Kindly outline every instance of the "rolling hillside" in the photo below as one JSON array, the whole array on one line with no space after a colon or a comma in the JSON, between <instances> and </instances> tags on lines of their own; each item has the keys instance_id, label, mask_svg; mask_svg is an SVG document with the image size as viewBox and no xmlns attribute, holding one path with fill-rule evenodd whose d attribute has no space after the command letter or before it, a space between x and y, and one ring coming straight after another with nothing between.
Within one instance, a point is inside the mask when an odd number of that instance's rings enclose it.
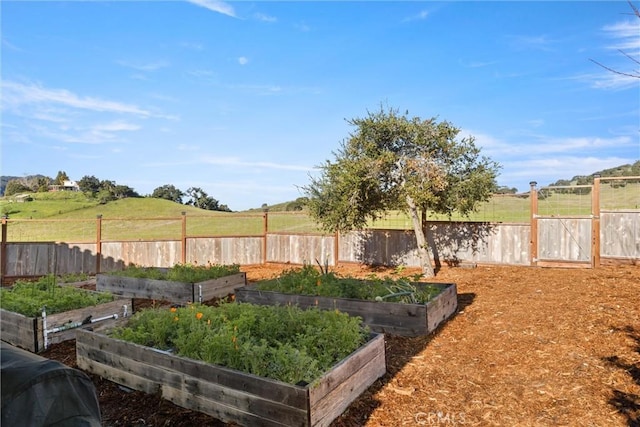
<instances>
[{"instance_id":1,"label":"rolling hillside","mask_svg":"<svg viewBox=\"0 0 640 427\"><path fill-rule=\"evenodd\" d=\"M226 214L222 212L205 210L165 200L146 197L138 198L126 198L102 204L79 193L65 192L56 193L32 193L33 201L22 203L16 203L16 199L11 197L0 197L0 215L6 215L18 219L42 219L46 218L83 219L90 219L100 215L107 217L130 218L152 216L161 217L165 216L172 217L180 216L183 211L189 215L202 216L212 216ZM594 175L598 174L603 177L628 176L640 176L640 159L632 164L628 164L595 172L591 175L575 176L570 179L559 180L548 185L563 185L592 184ZM300 200L294 200L268 206L270 212L282 212L294 210L300 207ZM0 194L4 194L6 183L12 179L40 177L43 175L35 175L27 177L0 176ZM256 207L244 212L255 214L263 211L263 207Z\"/></svg>"}]
</instances>

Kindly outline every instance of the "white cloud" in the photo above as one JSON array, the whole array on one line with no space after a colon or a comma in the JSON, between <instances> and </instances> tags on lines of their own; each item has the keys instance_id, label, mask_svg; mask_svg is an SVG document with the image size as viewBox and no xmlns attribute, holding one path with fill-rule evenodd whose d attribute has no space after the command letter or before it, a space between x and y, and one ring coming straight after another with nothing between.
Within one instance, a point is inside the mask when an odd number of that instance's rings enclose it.
<instances>
[{"instance_id":1,"label":"white cloud","mask_svg":"<svg viewBox=\"0 0 640 427\"><path fill-rule=\"evenodd\" d=\"M417 13L413 15L407 17L403 19L403 22L407 22L426 19L429 15L429 11L427 10L422 10Z\"/></svg>"},{"instance_id":2,"label":"white cloud","mask_svg":"<svg viewBox=\"0 0 640 427\"><path fill-rule=\"evenodd\" d=\"M145 117L149 117L153 114L146 110L134 105L90 97L82 97L64 89L48 89L36 84L23 84L4 80L1 84L3 95L2 108L16 108L24 104L51 104L83 110L129 114Z\"/></svg>"},{"instance_id":3,"label":"white cloud","mask_svg":"<svg viewBox=\"0 0 640 427\"><path fill-rule=\"evenodd\" d=\"M635 19L628 21L623 21L604 26L602 29L607 37L612 40L605 45L604 49L619 51L609 56L605 59L597 58L591 60L601 67L599 73L585 74L576 77L576 79L584 81L593 88L600 89L621 90L639 87L639 80L636 76L640 75L638 64L640 60L640 19Z\"/></svg>"},{"instance_id":4,"label":"white cloud","mask_svg":"<svg viewBox=\"0 0 640 427\"><path fill-rule=\"evenodd\" d=\"M636 55L640 49L640 19L635 19L631 21L624 21L602 27L604 32L611 38L617 40L612 44L606 47L610 49L620 49L626 51L631 50L635 50Z\"/></svg>"},{"instance_id":5,"label":"white cloud","mask_svg":"<svg viewBox=\"0 0 640 427\"><path fill-rule=\"evenodd\" d=\"M466 61L460 60L459 62L463 67L470 68L481 68L492 65L493 65L499 62L497 61Z\"/></svg>"},{"instance_id":6,"label":"white cloud","mask_svg":"<svg viewBox=\"0 0 640 427\"><path fill-rule=\"evenodd\" d=\"M556 42L545 35L529 36L517 35L515 36L508 36L510 46L516 50L531 50L550 51L552 50L551 46Z\"/></svg>"},{"instance_id":7,"label":"white cloud","mask_svg":"<svg viewBox=\"0 0 640 427\"><path fill-rule=\"evenodd\" d=\"M122 121L115 121L109 123L97 125L94 128L94 130L99 131L111 132L128 131L132 131L139 130L141 127L135 124L129 123Z\"/></svg>"},{"instance_id":8,"label":"white cloud","mask_svg":"<svg viewBox=\"0 0 640 427\"><path fill-rule=\"evenodd\" d=\"M552 155L560 153L580 151L586 154L590 151L597 151L609 148L617 148L634 143L630 137L626 135L607 138L597 137L552 137L544 135L529 136L525 138L521 137L514 137L518 142L507 141L484 134L471 132L467 133L461 133L461 135L469 134L474 136L476 146L480 147L489 155L498 159L510 159L514 156L525 156L530 157Z\"/></svg>"},{"instance_id":9,"label":"white cloud","mask_svg":"<svg viewBox=\"0 0 640 427\"><path fill-rule=\"evenodd\" d=\"M603 69L602 72L597 73L583 74L572 77L572 79L584 82L591 87L595 89L618 90L622 90L634 88L638 89L639 83L639 79L630 76L619 74L615 72ZM626 68L622 67L621 71L626 73ZM594 63L594 67L599 66Z\"/></svg>"},{"instance_id":10,"label":"white cloud","mask_svg":"<svg viewBox=\"0 0 640 427\"><path fill-rule=\"evenodd\" d=\"M206 156L202 158L203 162L208 164L224 166L236 166L256 168L275 169L279 170L302 171L310 171L314 169L313 167L296 165L282 164L267 162L252 162L246 161L233 157L218 157Z\"/></svg>"},{"instance_id":11,"label":"white cloud","mask_svg":"<svg viewBox=\"0 0 640 427\"><path fill-rule=\"evenodd\" d=\"M588 175L597 171L618 166L622 164L633 163L636 159L602 155L612 148L620 148L637 145L637 141L628 135L608 137L591 136L583 137L553 137L542 135L517 136L507 140L486 134L466 130L461 132L460 136L471 135L475 136L475 145L480 148L482 153L501 165L498 178L498 184L518 188L519 191L527 191L529 181L536 181L541 185L547 185L560 179L568 179L578 175Z\"/></svg>"},{"instance_id":12,"label":"white cloud","mask_svg":"<svg viewBox=\"0 0 640 427\"><path fill-rule=\"evenodd\" d=\"M230 88L245 91L252 92L259 95L272 95L282 93L283 89L281 86L275 85L253 85L242 84L238 85L229 85Z\"/></svg>"},{"instance_id":13,"label":"white cloud","mask_svg":"<svg viewBox=\"0 0 640 427\"><path fill-rule=\"evenodd\" d=\"M303 22L295 24L294 23L294 28L302 32L307 32L311 31L311 27L305 23Z\"/></svg>"},{"instance_id":14,"label":"white cloud","mask_svg":"<svg viewBox=\"0 0 640 427\"><path fill-rule=\"evenodd\" d=\"M229 4L223 1L217 0L187 0L187 2L203 7L214 12L220 13L228 16L236 18L237 17L233 7Z\"/></svg>"},{"instance_id":15,"label":"white cloud","mask_svg":"<svg viewBox=\"0 0 640 427\"><path fill-rule=\"evenodd\" d=\"M267 15L262 13L256 13L253 15L255 19L259 20L259 21L272 23L277 22L277 18L272 16Z\"/></svg>"},{"instance_id":16,"label":"white cloud","mask_svg":"<svg viewBox=\"0 0 640 427\"><path fill-rule=\"evenodd\" d=\"M241 65L246 65L249 61L249 59L243 56L242 56L238 58L238 63Z\"/></svg>"},{"instance_id":17,"label":"white cloud","mask_svg":"<svg viewBox=\"0 0 640 427\"><path fill-rule=\"evenodd\" d=\"M156 71L160 69L168 67L170 65L166 61L162 61L145 63L136 63L125 61L116 61L119 65L139 71L146 72L151 72Z\"/></svg>"},{"instance_id":18,"label":"white cloud","mask_svg":"<svg viewBox=\"0 0 640 427\"><path fill-rule=\"evenodd\" d=\"M23 50L18 47L14 45L8 41L4 38L1 38L1 44L3 47L4 48L10 49L14 51L18 51L20 52Z\"/></svg>"},{"instance_id":19,"label":"white cloud","mask_svg":"<svg viewBox=\"0 0 640 427\"><path fill-rule=\"evenodd\" d=\"M202 43L192 42L183 42L179 43L180 48L181 47L189 50L200 51L204 50L204 46Z\"/></svg>"},{"instance_id":20,"label":"white cloud","mask_svg":"<svg viewBox=\"0 0 640 427\"><path fill-rule=\"evenodd\" d=\"M527 122L531 127L535 127L535 128L543 126L545 123L546 122L542 119L532 119Z\"/></svg>"},{"instance_id":21,"label":"white cloud","mask_svg":"<svg viewBox=\"0 0 640 427\"><path fill-rule=\"evenodd\" d=\"M186 73L194 77L203 78L208 78L214 76L214 72L210 70L198 69L194 69L196 70L190 70Z\"/></svg>"},{"instance_id":22,"label":"white cloud","mask_svg":"<svg viewBox=\"0 0 640 427\"><path fill-rule=\"evenodd\" d=\"M118 133L136 131L142 128L137 125L123 121L114 121L112 122L95 124L86 126L80 125L63 124L56 127L43 126L38 124L32 124L31 129L37 136L47 138L67 143L71 143L97 145L109 142L113 142L122 141Z\"/></svg>"},{"instance_id":23,"label":"white cloud","mask_svg":"<svg viewBox=\"0 0 640 427\"><path fill-rule=\"evenodd\" d=\"M586 176L598 171L619 166L623 164L632 163L638 159L632 159L616 157L606 157L606 158L591 156L582 157L576 156L563 156L559 157L549 158L527 159L510 162L505 168L501 174L502 180L515 180L523 178L530 180L537 181L539 185L547 185L560 179L570 179L576 176L581 175Z\"/></svg>"}]
</instances>

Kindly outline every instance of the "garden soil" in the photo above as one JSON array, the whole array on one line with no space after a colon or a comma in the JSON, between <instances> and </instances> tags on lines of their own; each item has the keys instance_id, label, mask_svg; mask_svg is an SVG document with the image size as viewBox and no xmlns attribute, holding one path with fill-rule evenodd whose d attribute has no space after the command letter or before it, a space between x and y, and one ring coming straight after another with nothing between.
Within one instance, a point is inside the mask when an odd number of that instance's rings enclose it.
<instances>
[{"instance_id":1,"label":"garden soil","mask_svg":"<svg viewBox=\"0 0 640 427\"><path fill-rule=\"evenodd\" d=\"M452 426L640 426L640 266L609 266L596 269L571 269L523 267L481 266L475 268L442 268L437 273L436 282L457 283L459 311L430 336L413 338L386 336L387 373L362 394L332 425L341 427L364 426ZM228 426L212 417L176 406L156 396L128 390L91 374L96 387L104 426ZM351 264L334 267L333 272L357 277L414 275L420 271L414 269L376 268ZM75 341L51 346L43 355L75 367ZM268 265L262 266L243 266L249 281L273 277L291 265Z\"/></svg>"}]
</instances>

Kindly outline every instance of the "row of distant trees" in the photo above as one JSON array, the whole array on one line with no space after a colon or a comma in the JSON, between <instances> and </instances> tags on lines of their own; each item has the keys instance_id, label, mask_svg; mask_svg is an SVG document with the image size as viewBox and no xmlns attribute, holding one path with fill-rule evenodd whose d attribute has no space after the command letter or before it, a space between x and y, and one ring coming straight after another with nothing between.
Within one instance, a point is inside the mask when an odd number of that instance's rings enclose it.
<instances>
[{"instance_id":1,"label":"row of distant trees","mask_svg":"<svg viewBox=\"0 0 640 427\"><path fill-rule=\"evenodd\" d=\"M219 211L232 212L227 205L222 204L199 187L190 187L184 192L172 185L168 184L157 188L148 197L164 199L181 204L190 205L201 209ZM101 180L93 176L85 176L76 182L79 191L103 204L108 202L126 198L136 198L143 197L132 188L126 185L120 185L111 180ZM61 186L67 181L71 181L65 171L59 171L55 178L39 175L11 179L7 182L4 193L5 197L23 193L49 192L52 186Z\"/></svg>"}]
</instances>

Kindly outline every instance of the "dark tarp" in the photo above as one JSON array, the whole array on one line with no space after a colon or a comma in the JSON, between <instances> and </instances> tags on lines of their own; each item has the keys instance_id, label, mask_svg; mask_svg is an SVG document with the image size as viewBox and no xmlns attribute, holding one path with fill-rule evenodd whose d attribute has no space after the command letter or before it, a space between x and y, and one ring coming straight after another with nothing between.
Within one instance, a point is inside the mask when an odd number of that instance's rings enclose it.
<instances>
[{"instance_id":1,"label":"dark tarp","mask_svg":"<svg viewBox=\"0 0 640 427\"><path fill-rule=\"evenodd\" d=\"M84 372L13 346L1 341L0 354L1 379L0 377L1 399L0 417L2 427L23 426L68 426L72 427L101 426L101 419L99 405L94 385Z\"/></svg>"}]
</instances>

